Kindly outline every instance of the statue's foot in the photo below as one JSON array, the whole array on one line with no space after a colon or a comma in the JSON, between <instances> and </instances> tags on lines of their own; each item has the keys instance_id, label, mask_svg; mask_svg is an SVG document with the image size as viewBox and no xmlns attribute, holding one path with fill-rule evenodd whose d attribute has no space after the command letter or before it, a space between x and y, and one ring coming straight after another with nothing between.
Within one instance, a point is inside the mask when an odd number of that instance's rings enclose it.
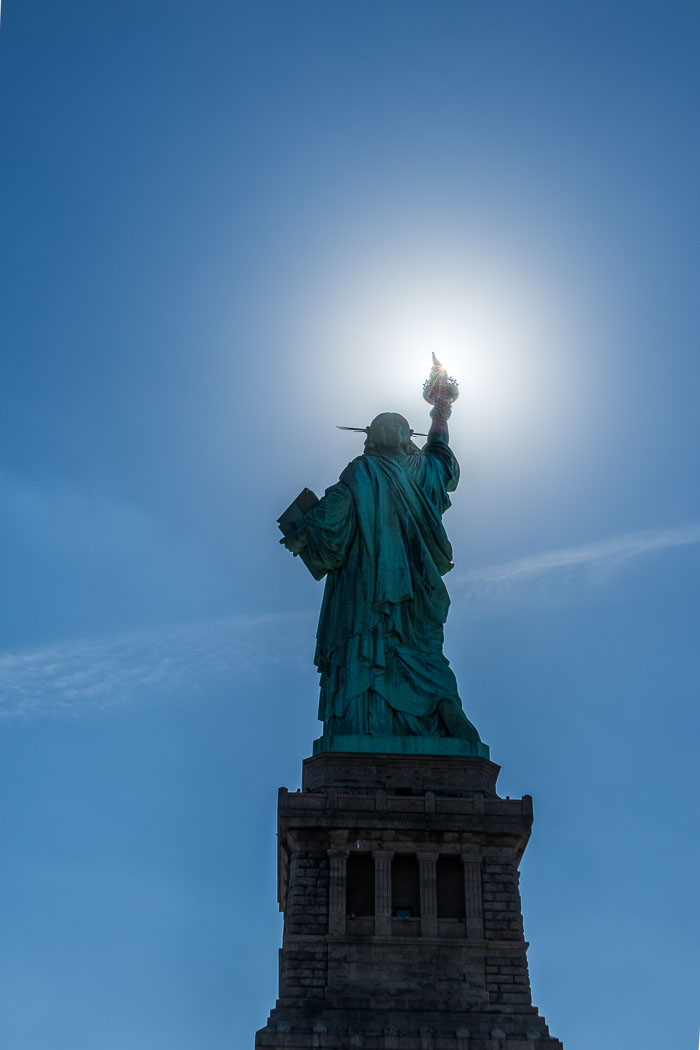
<instances>
[{"instance_id":1,"label":"statue's foot","mask_svg":"<svg viewBox=\"0 0 700 1050\"><path fill-rule=\"evenodd\" d=\"M476 729L466 716L463 710L450 700L442 700L438 705L438 712L448 731L449 736L468 740L474 744L482 742Z\"/></svg>"}]
</instances>

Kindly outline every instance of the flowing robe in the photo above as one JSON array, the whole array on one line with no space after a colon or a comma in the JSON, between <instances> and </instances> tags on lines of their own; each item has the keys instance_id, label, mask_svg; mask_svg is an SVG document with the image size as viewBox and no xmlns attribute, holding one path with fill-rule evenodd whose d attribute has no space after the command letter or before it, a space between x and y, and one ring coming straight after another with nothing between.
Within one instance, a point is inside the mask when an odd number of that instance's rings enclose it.
<instances>
[{"instance_id":1,"label":"flowing robe","mask_svg":"<svg viewBox=\"0 0 700 1050\"><path fill-rule=\"evenodd\" d=\"M459 465L446 442L429 441L422 451L367 453L353 460L316 506L305 516L306 554L319 574L328 573L318 627L315 661L321 676L319 715L327 732L338 734L412 734L447 735L447 729L436 708L445 699L461 708L455 677L443 653L443 628L450 602L442 576L452 568L452 550L441 520L459 480Z\"/></svg>"}]
</instances>

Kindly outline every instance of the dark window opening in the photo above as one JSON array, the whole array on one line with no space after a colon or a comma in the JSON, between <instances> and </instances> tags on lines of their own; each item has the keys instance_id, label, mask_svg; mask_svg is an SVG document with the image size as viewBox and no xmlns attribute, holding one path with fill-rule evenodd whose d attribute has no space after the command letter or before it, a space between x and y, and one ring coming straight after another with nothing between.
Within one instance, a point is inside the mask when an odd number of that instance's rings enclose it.
<instances>
[{"instance_id":1,"label":"dark window opening","mask_svg":"<svg viewBox=\"0 0 700 1050\"><path fill-rule=\"evenodd\" d=\"M441 855L438 860L436 873L437 879L437 910L438 918L451 918L465 920L464 868L460 857L445 855Z\"/></svg>"},{"instance_id":2,"label":"dark window opening","mask_svg":"<svg viewBox=\"0 0 700 1050\"><path fill-rule=\"evenodd\" d=\"M395 790L395 796L413 796L413 789L410 787L397 787Z\"/></svg>"},{"instance_id":3,"label":"dark window opening","mask_svg":"<svg viewBox=\"0 0 700 1050\"><path fill-rule=\"evenodd\" d=\"M395 916L405 918L416 917L420 916L420 890L419 867L416 856L412 854L396 854L393 859L391 870L392 896L392 911ZM399 912L410 912L401 916Z\"/></svg>"},{"instance_id":4,"label":"dark window opening","mask_svg":"<svg viewBox=\"0 0 700 1050\"><path fill-rule=\"evenodd\" d=\"M373 859L370 853L353 852L348 856L347 863L346 896L346 915L351 916L373 916L375 911L375 880Z\"/></svg>"}]
</instances>

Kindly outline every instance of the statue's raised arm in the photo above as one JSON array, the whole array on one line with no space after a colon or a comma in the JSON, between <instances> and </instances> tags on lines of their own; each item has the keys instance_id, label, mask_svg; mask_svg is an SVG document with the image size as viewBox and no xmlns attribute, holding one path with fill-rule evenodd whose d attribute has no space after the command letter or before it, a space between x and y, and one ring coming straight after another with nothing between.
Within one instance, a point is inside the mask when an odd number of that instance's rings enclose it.
<instances>
[{"instance_id":1,"label":"statue's raised arm","mask_svg":"<svg viewBox=\"0 0 700 1050\"><path fill-rule=\"evenodd\" d=\"M433 406L431 413L431 425L428 437L428 442L434 441L449 442L448 426L447 422L452 412L452 405L459 395L458 384L452 377L448 376L446 370L433 353L432 357L433 363L430 374L423 387L423 398Z\"/></svg>"},{"instance_id":2,"label":"statue's raised arm","mask_svg":"<svg viewBox=\"0 0 700 1050\"><path fill-rule=\"evenodd\" d=\"M489 754L463 710L454 675L443 653L443 629L450 601L442 577L453 568L452 550L441 520L459 480L459 465L449 445L447 422L458 393L457 384L433 356L433 367L422 392L432 407L430 431L422 450L412 441L413 433L406 419L397 413L380 413L367 428L363 453L347 465L338 482L318 501L305 489L307 510L297 512L303 493L280 519L285 547L300 555L316 579L327 577L318 628L315 661L321 676L319 715L324 724L323 747L335 750L407 750L406 737L415 739L409 750L434 750L439 738L458 738L460 754ZM434 744L419 747L417 738L429 738Z\"/></svg>"}]
</instances>

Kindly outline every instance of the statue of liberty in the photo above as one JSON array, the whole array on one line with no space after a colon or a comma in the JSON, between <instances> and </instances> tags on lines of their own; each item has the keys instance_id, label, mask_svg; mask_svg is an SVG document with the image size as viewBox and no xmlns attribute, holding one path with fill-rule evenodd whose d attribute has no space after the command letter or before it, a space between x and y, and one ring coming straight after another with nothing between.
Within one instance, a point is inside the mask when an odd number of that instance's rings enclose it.
<instances>
[{"instance_id":1,"label":"statue of liberty","mask_svg":"<svg viewBox=\"0 0 700 1050\"><path fill-rule=\"evenodd\" d=\"M489 754L473 725L464 714L454 674L443 654L443 631L450 600L442 577L453 567L451 546L441 521L459 481L459 465L450 447L447 422L458 387L433 355L433 367L423 395L432 405L430 430L422 450L412 441L413 433L403 415L382 412L367 428L363 454L352 461L320 500L306 489L279 520L285 547L303 560L316 579L326 578L314 661L320 674L319 718L324 724L324 737L453 737L465 742L461 753Z\"/></svg>"}]
</instances>

